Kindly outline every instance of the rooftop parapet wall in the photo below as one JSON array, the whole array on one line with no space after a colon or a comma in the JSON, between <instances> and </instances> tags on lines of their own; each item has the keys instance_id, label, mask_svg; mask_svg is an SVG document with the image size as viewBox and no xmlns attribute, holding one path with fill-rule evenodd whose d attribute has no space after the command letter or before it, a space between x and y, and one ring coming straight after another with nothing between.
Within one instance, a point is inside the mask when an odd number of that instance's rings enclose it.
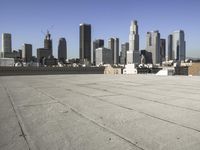
<instances>
[{"instance_id":1,"label":"rooftop parapet wall","mask_svg":"<svg viewBox=\"0 0 200 150\"><path fill-rule=\"evenodd\" d=\"M5 76L25 75L46 75L63 74L103 74L105 68L103 67L0 67L0 76Z\"/></svg>"}]
</instances>

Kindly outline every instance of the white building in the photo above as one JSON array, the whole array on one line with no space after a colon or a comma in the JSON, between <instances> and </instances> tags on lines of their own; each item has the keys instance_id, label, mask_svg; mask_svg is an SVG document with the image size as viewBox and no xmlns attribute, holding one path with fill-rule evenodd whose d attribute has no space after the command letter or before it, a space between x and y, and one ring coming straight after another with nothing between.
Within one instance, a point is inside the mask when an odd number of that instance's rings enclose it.
<instances>
[{"instance_id":1,"label":"white building","mask_svg":"<svg viewBox=\"0 0 200 150\"><path fill-rule=\"evenodd\" d=\"M106 48L100 47L102 48L97 48L96 51L96 57L95 55L96 59L95 57L96 62L96 66L102 65L105 64L113 64L112 57L112 50Z\"/></svg>"},{"instance_id":2,"label":"white building","mask_svg":"<svg viewBox=\"0 0 200 150\"><path fill-rule=\"evenodd\" d=\"M137 21L132 21L131 23L129 37L129 51L127 51L127 64L131 64L134 63L139 64L140 60L139 45L139 41L138 26Z\"/></svg>"},{"instance_id":3,"label":"white building","mask_svg":"<svg viewBox=\"0 0 200 150\"><path fill-rule=\"evenodd\" d=\"M123 70L123 74L137 74L137 70L135 64L129 64L125 65L125 68Z\"/></svg>"},{"instance_id":4,"label":"white building","mask_svg":"<svg viewBox=\"0 0 200 150\"><path fill-rule=\"evenodd\" d=\"M0 66L14 66L14 58L0 58Z\"/></svg>"}]
</instances>

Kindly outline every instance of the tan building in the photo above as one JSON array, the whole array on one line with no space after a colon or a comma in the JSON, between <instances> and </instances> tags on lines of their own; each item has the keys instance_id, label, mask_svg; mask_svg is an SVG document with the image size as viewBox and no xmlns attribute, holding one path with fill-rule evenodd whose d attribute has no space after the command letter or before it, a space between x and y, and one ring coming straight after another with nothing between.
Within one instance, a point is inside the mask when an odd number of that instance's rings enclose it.
<instances>
[{"instance_id":1,"label":"tan building","mask_svg":"<svg viewBox=\"0 0 200 150\"><path fill-rule=\"evenodd\" d=\"M195 62L194 64L193 62L191 66L189 66L188 71L188 75L199 76L200 76L200 62Z\"/></svg>"},{"instance_id":2,"label":"tan building","mask_svg":"<svg viewBox=\"0 0 200 150\"><path fill-rule=\"evenodd\" d=\"M113 67L110 65L109 65L105 67L104 74L122 74L122 68L120 67Z\"/></svg>"}]
</instances>

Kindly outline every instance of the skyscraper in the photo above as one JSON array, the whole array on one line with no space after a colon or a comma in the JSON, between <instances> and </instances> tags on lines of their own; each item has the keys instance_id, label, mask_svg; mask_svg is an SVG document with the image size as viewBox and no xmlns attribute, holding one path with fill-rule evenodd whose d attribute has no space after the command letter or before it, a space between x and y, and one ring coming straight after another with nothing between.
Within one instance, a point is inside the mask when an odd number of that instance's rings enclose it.
<instances>
[{"instance_id":1,"label":"skyscraper","mask_svg":"<svg viewBox=\"0 0 200 150\"><path fill-rule=\"evenodd\" d=\"M91 61L91 25L89 24L80 24L80 37L79 46L80 48L79 55L80 60L83 64L86 61L90 63Z\"/></svg>"},{"instance_id":2,"label":"skyscraper","mask_svg":"<svg viewBox=\"0 0 200 150\"><path fill-rule=\"evenodd\" d=\"M110 38L108 41L108 48L112 50L112 58L113 64L118 64L119 62L119 38Z\"/></svg>"},{"instance_id":3,"label":"skyscraper","mask_svg":"<svg viewBox=\"0 0 200 150\"><path fill-rule=\"evenodd\" d=\"M25 44L27 43L23 44L22 49L22 59L26 62L30 62L32 58L32 45L30 44Z\"/></svg>"},{"instance_id":4,"label":"skyscraper","mask_svg":"<svg viewBox=\"0 0 200 150\"><path fill-rule=\"evenodd\" d=\"M175 60L184 61L186 56L186 49L185 51L186 44L184 36L184 31L182 30L177 31L173 32L173 36L172 47L172 58Z\"/></svg>"},{"instance_id":5,"label":"skyscraper","mask_svg":"<svg viewBox=\"0 0 200 150\"><path fill-rule=\"evenodd\" d=\"M59 39L58 50L58 60L64 62L65 62L65 61L67 57L67 44L65 38L61 38Z\"/></svg>"},{"instance_id":6,"label":"skyscraper","mask_svg":"<svg viewBox=\"0 0 200 150\"><path fill-rule=\"evenodd\" d=\"M49 32L48 30L44 40L44 47L45 49L49 49L50 52L49 53L50 55L54 54L51 52L53 51L52 48L52 43L51 34Z\"/></svg>"},{"instance_id":7,"label":"skyscraper","mask_svg":"<svg viewBox=\"0 0 200 150\"><path fill-rule=\"evenodd\" d=\"M112 50L102 47L96 49L96 53L95 58L96 56L95 60L96 58L96 64L97 66L105 64L112 64L113 63L112 58Z\"/></svg>"},{"instance_id":8,"label":"skyscraper","mask_svg":"<svg viewBox=\"0 0 200 150\"><path fill-rule=\"evenodd\" d=\"M129 37L129 50L134 51L139 51L139 38L138 29L138 25L136 20L132 21L131 23Z\"/></svg>"},{"instance_id":9,"label":"skyscraper","mask_svg":"<svg viewBox=\"0 0 200 150\"><path fill-rule=\"evenodd\" d=\"M44 48L38 48L37 51L37 61L41 64L43 65L44 64L43 60L46 59L53 57L52 52L53 51L52 46L52 42L51 35L48 30L44 40Z\"/></svg>"},{"instance_id":10,"label":"skyscraper","mask_svg":"<svg viewBox=\"0 0 200 150\"><path fill-rule=\"evenodd\" d=\"M164 39L160 39L160 61L162 62L166 60L166 40Z\"/></svg>"},{"instance_id":11,"label":"skyscraper","mask_svg":"<svg viewBox=\"0 0 200 150\"><path fill-rule=\"evenodd\" d=\"M1 57L6 57L6 53L11 53L12 51L12 43L11 34L9 33L3 33L2 36L2 44Z\"/></svg>"},{"instance_id":12,"label":"skyscraper","mask_svg":"<svg viewBox=\"0 0 200 150\"><path fill-rule=\"evenodd\" d=\"M186 57L186 45L184 31L182 30L178 30L180 31L174 31L172 35L171 33L168 37L168 60L171 60L184 61Z\"/></svg>"},{"instance_id":13,"label":"skyscraper","mask_svg":"<svg viewBox=\"0 0 200 150\"><path fill-rule=\"evenodd\" d=\"M168 60L172 60L173 59L172 54L172 45L173 37L171 33L168 37Z\"/></svg>"},{"instance_id":14,"label":"skyscraper","mask_svg":"<svg viewBox=\"0 0 200 150\"><path fill-rule=\"evenodd\" d=\"M139 44L139 38L138 29L138 25L136 20L132 21L131 23L129 37L129 51L127 51L127 64L138 63L140 62Z\"/></svg>"},{"instance_id":15,"label":"skyscraper","mask_svg":"<svg viewBox=\"0 0 200 150\"><path fill-rule=\"evenodd\" d=\"M96 51L96 49L102 47L104 47L104 40L102 39L98 39L94 41L93 42L93 62L95 66L96 59L95 61L96 55L95 57Z\"/></svg>"},{"instance_id":16,"label":"skyscraper","mask_svg":"<svg viewBox=\"0 0 200 150\"><path fill-rule=\"evenodd\" d=\"M122 44L121 45L120 59L120 64L126 64L127 54L128 49L129 51L129 43L127 42Z\"/></svg>"},{"instance_id":17,"label":"skyscraper","mask_svg":"<svg viewBox=\"0 0 200 150\"><path fill-rule=\"evenodd\" d=\"M158 64L162 63L160 61L160 35L159 31L150 31L152 32L147 32L146 41L146 50L152 53L152 56L153 64Z\"/></svg>"}]
</instances>

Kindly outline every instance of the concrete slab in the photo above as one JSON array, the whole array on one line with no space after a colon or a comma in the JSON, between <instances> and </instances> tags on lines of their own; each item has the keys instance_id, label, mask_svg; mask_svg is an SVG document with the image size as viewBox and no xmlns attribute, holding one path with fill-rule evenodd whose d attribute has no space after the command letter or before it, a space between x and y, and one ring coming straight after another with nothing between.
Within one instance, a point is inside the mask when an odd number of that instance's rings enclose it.
<instances>
[{"instance_id":1,"label":"concrete slab","mask_svg":"<svg viewBox=\"0 0 200 150\"><path fill-rule=\"evenodd\" d=\"M148 75L48 75L44 76L18 76L0 77L0 149L41 149L94 150L117 150L115 149L124 150L185 150L200 150L200 77L171 76L167 77Z\"/></svg>"}]
</instances>

